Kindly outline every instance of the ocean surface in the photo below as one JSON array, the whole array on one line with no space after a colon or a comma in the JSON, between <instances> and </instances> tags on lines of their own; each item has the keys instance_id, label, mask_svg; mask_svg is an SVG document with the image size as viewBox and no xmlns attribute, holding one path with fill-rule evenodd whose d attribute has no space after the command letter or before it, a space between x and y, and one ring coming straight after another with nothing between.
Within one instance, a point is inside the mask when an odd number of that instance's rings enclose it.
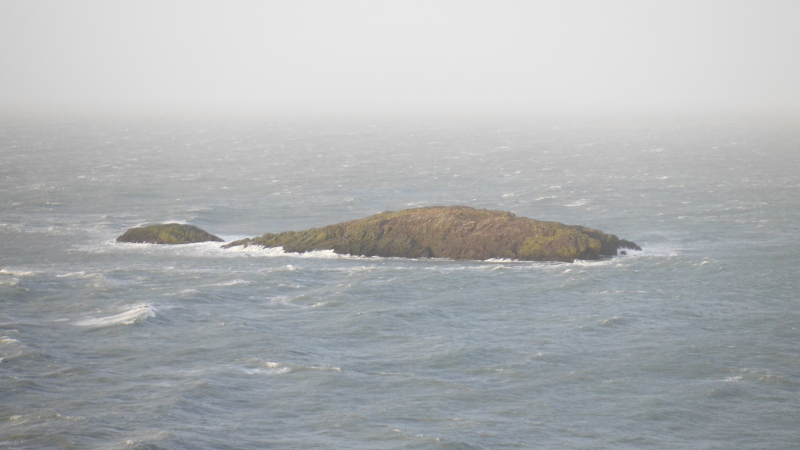
<instances>
[{"instance_id":1,"label":"ocean surface","mask_svg":"<svg viewBox=\"0 0 800 450\"><path fill-rule=\"evenodd\" d=\"M31 449L297 449L478 449L523 448L785 449L800 447L800 123L781 118L450 118L131 116L19 116L0 120L0 448ZM114 242L129 227L161 222L191 223L227 240L326 225L385 211L432 205L465 205L597 228L641 244L643 251L596 261L568 263L381 258L337 255L327 251L293 255L278 249L220 249L218 243L166 246Z\"/></svg>"}]
</instances>

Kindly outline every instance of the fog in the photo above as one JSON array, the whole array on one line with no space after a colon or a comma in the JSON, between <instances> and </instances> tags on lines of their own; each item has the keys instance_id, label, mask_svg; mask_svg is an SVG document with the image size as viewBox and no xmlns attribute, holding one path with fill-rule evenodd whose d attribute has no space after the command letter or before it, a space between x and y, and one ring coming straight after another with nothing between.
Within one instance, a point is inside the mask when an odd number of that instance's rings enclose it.
<instances>
[{"instance_id":1,"label":"fog","mask_svg":"<svg viewBox=\"0 0 800 450\"><path fill-rule=\"evenodd\" d=\"M503 2L447 1L290 1L277 2L141 1L5 1L0 2L0 109L7 111L47 109L202 110L341 112L376 111L429 112L536 112L730 110L800 110L800 2L786 1L507 1Z\"/></svg>"}]
</instances>

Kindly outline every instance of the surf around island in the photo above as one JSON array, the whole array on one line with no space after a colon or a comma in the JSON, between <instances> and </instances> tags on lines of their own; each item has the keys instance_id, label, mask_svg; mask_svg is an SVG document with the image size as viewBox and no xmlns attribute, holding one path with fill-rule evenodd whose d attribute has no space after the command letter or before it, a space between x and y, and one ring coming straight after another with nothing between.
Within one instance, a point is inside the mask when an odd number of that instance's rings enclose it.
<instances>
[{"instance_id":1,"label":"surf around island","mask_svg":"<svg viewBox=\"0 0 800 450\"><path fill-rule=\"evenodd\" d=\"M642 250L634 243L600 231L584 227L521 217L509 212L477 209L463 206L435 206L380 213L365 218L302 231L288 231L239 240L225 244L222 248L257 246L268 248L282 247L284 251L301 253L322 250L331 250L336 253L363 256L422 258L445 258L457 260L482 260L499 258L528 261L555 261L594 260L604 256L612 256L629 249ZM163 244L174 244L222 240L191 225L163 224L143 228L133 228L118 238L118 242L145 242Z\"/></svg>"}]
</instances>

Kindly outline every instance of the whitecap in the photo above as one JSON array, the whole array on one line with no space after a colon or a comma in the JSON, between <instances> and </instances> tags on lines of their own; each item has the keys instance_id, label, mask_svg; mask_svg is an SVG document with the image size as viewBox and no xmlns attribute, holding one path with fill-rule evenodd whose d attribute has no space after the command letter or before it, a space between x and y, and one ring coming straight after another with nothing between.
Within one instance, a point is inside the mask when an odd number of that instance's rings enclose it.
<instances>
[{"instance_id":1,"label":"whitecap","mask_svg":"<svg viewBox=\"0 0 800 450\"><path fill-rule=\"evenodd\" d=\"M230 286L242 284L250 284L251 282L247 280L240 279L236 279L234 280L216 283L215 283L210 286Z\"/></svg>"},{"instance_id":2,"label":"whitecap","mask_svg":"<svg viewBox=\"0 0 800 450\"><path fill-rule=\"evenodd\" d=\"M77 272L69 272L64 274L56 275L59 278L82 278L80 279L95 277L100 276L100 274L98 273L87 273L83 271L79 271Z\"/></svg>"},{"instance_id":3,"label":"whitecap","mask_svg":"<svg viewBox=\"0 0 800 450\"><path fill-rule=\"evenodd\" d=\"M613 326L618 324L620 319L616 316L613 317L608 319L602 320L598 323L601 326Z\"/></svg>"},{"instance_id":4,"label":"whitecap","mask_svg":"<svg viewBox=\"0 0 800 450\"><path fill-rule=\"evenodd\" d=\"M341 372L341 368L336 366L320 365L309 366L288 364L281 363L270 361L266 361L258 367L252 368L243 368L244 372L248 374L259 374L278 375L293 372L302 371Z\"/></svg>"},{"instance_id":5,"label":"whitecap","mask_svg":"<svg viewBox=\"0 0 800 450\"><path fill-rule=\"evenodd\" d=\"M586 266L590 267L599 266L606 266L613 265L614 261L607 259L603 259L599 260L576 260L571 263L567 263L577 266Z\"/></svg>"},{"instance_id":6,"label":"whitecap","mask_svg":"<svg viewBox=\"0 0 800 450\"><path fill-rule=\"evenodd\" d=\"M136 323L140 323L149 317L155 317L155 310L150 304L136 304L131 309L115 315L104 317L87 319L77 322L76 325L87 327L104 327L114 325L130 325Z\"/></svg>"},{"instance_id":7,"label":"whitecap","mask_svg":"<svg viewBox=\"0 0 800 450\"><path fill-rule=\"evenodd\" d=\"M247 247L239 246L233 247L226 249L221 249L227 252L235 254L238 253L242 253L259 256L273 257L282 256L286 256L287 254L282 247L264 247L256 245L246 246Z\"/></svg>"},{"instance_id":8,"label":"whitecap","mask_svg":"<svg viewBox=\"0 0 800 450\"><path fill-rule=\"evenodd\" d=\"M273 362L264 362L264 368L256 369L258 371L262 373L281 374L287 373L291 371L291 367L279 363Z\"/></svg>"},{"instance_id":9,"label":"whitecap","mask_svg":"<svg viewBox=\"0 0 800 450\"><path fill-rule=\"evenodd\" d=\"M247 368L243 369L245 373L252 375L255 374L284 374L289 372L292 370L289 366L274 362L268 362L263 363L262 367L252 368Z\"/></svg>"},{"instance_id":10,"label":"whitecap","mask_svg":"<svg viewBox=\"0 0 800 450\"><path fill-rule=\"evenodd\" d=\"M34 274L34 272L21 270L0 269L0 274L6 275L19 276L29 276Z\"/></svg>"},{"instance_id":11,"label":"whitecap","mask_svg":"<svg viewBox=\"0 0 800 450\"><path fill-rule=\"evenodd\" d=\"M239 246L223 249L218 245L214 245L210 247L196 247L205 256L235 256L245 254L248 256L269 257L288 257L318 259L368 259L369 257L344 254L338 254L329 249L325 250L315 250L301 253L295 252L287 252L281 247L264 247L257 245L252 245L245 247ZM294 271L293 266L289 265L284 270ZM199 244L187 244L196 246Z\"/></svg>"},{"instance_id":12,"label":"whitecap","mask_svg":"<svg viewBox=\"0 0 800 450\"><path fill-rule=\"evenodd\" d=\"M585 199L581 199L572 203L564 205L567 207L572 207L583 206L587 204L589 200Z\"/></svg>"},{"instance_id":13,"label":"whitecap","mask_svg":"<svg viewBox=\"0 0 800 450\"><path fill-rule=\"evenodd\" d=\"M304 258L309 258L332 259L354 259L365 258L362 256L358 256L338 254L331 250L317 250L301 253L296 253L292 254Z\"/></svg>"}]
</instances>

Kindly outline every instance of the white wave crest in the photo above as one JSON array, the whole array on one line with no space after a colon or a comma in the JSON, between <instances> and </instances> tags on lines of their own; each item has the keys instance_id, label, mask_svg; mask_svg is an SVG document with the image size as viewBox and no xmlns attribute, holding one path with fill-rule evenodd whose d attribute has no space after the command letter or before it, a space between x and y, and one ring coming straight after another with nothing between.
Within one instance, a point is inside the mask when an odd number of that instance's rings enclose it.
<instances>
[{"instance_id":1,"label":"white wave crest","mask_svg":"<svg viewBox=\"0 0 800 450\"><path fill-rule=\"evenodd\" d=\"M140 323L149 317L155 317L155 310L150 304L137 304L130 309L119 314L105 317L86 319L75 323L79 326L100 328L115 325L130 325L136 323Z\"/></svg>"},{"instance_id":2,"label":"white wave crest","mask_svg":"<svg viewBox=\"0 0 800 450\"><path fill-rule=\"evenodd\" d=\"M215 283L210 286L230 286L242 284L250 284L251 282L247 280L240 279L236 279L234 280L216 283Z\"/></svg>"},{"instance_id":3,"label":"white wave crest","mask_svg":"<svg viewBox=\"0 0 800 450\"><path fill-rule=\"evenodd\" d=\"M63 274L57 275L58 278L82 278L80 279L95 277L100 276L100 274L98 273L89 273L82 271L78 271L80 272L70 272Z\"/></svg>"},{"instance_id":4,"label":"white wave crest","mask_svg":"<svg viewBox=\"0 0 800 450\"><path fill-rule=\"evenodd\" d=\"M568 207L572 207L583 206L589 203L587 199L580 199L580 200L564 205L564 206Z\"/></svg>"},{"instance_id":5,"label":"white wave crest","mask_svg":"<svg viewBox=\"0 0 800 450\"><path fill-rule=\"evenodd\" d=\"M0 269L0 274L6 275L17 276L29 276L34 274L30 271L18 270Z\"/></svg>"},{"instance_id":6,"label":"white wave crest","mask_svg":"<svg viewBox=\"0 0 800 450\"><path fill-rule=\"evenodd\" d=\"M576 266L584 266L588 267L601 266L608 266L613 265L614 261L610 259L590 260L581 260L577 259L570 263L564 263L569 264Z\"/></svg>"},{"instance_id":7,"label":"white wave crest","mask_svg":"<svg viewBox=\"0 0 800 450\"><path fill-rule=\"evenodd\" d=\"M313 371L332 372L336 373L341 372L341 368L336 366L318 365L310 366L291 364L286 364L269 361L267 361L258 365L257 367L245 368L244 372L248 374L261 374L274 375L283 374L300 371Z\"/></svg>"},{"instance_id":8,"label":"white wave crest","mask_svg":"<svg viewBox=\"0 0 800 450\"><path fill-rule=\"evenodd\" d=\"M0 336L0 345L18 344L19 342L18 340L5 336Z\"/></svg>"},{"instance_id":9,"label":"white wave crest","mask_svg":"<svg viewBox=\"0 0 800 450\"><path fill-rule=\"evenodd\" d=\"M313 259L351 259L356 260L375 259L381 257L370 257L336 253L332 250L315 250L301 253L284 251L283 247L274 247L268 248L255 245L246 247L234 247L227 249L221 249L225 252L242 253L246 253L250 255L266 257L289 257ZM294 266L288 265L284 270L292 270Z\"/></svg>"}]
</instances>

